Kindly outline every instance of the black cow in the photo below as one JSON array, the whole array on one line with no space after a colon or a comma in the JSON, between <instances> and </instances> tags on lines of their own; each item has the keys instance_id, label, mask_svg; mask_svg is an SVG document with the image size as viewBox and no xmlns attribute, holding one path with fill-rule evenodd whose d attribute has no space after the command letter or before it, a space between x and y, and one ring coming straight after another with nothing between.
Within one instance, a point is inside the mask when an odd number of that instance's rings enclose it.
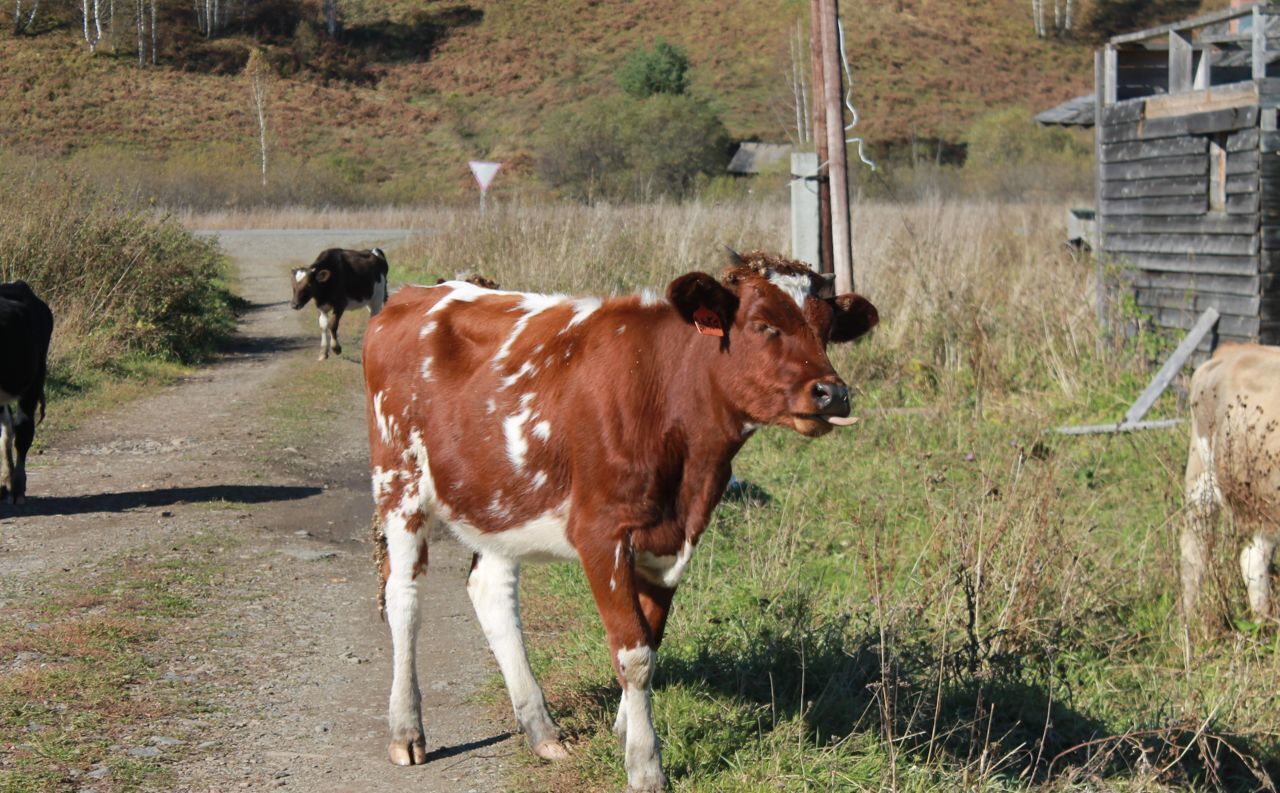
<instances>
[{"instance_id":1,"label":"black cow","mask_svg":"<svg viewBox=\"0 0 1280 793\"><path fill-rule=\"evenodd\" d=\"M327 359L330 349L339 356L343 350L338 338L338 326L343 313L349 308L369 307L371 315L376 315L382 308L388 296L388 263L384 252L377 247L365 252L333 248L325 251L307 268L299 268L292 271L293 298L291 305L295 310L303 308L310 300L314 300L320 312L319 323L322 333L322 350L320 360Z\"/></svg>"},{"instance_id":2,"label":"black cow","mask_svg":"<svg viewBox=\"0 0 1280 793\"><path fill-rule=\"evenodd\" d=\"M25 462L35 434L37 406L39 410L39 420L43 420L45 409L45 384L47 372L47 356L53 328L53 316L48 306L36 296L27 282L0 283L0 502L21 503L25 500L26 483ZM16 439L16 461L13 453Z\"/></svg>"}]
</instances>

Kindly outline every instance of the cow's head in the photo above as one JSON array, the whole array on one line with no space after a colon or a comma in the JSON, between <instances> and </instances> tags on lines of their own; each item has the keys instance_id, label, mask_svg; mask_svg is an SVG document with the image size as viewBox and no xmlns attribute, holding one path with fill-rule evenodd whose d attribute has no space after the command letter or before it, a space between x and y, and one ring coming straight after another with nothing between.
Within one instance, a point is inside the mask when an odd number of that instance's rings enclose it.
<instances>
[{"instance_id":1,"label":"cow's head","mask_svg":"<svg viewBox=\"0 0 1280 793\"><path fill-rule=\"evenodd\" d=\"M291 306L295 310L303 308L314 296L318 285L327 282L333 273L327 268L323 267L317 262L306 268L296 268L292 270L292 286L293 294Z\"/></svg>"},{"instance_id":2,"label":"cow's head","mask_svg":"<svg viewBox=\"0 0 1280 793\"><path fill-rule=\"evenodd\" d=\"M827 344L851 341L870 331L878 322L877 310L868 300L854 293L833 296L830 281L800 263L760 252L754 252L734 257L719 281L704 273L690 273L672 281L666 296L690 325L690 332L710 336L703 343L718 344L725 364L717 378L728 399L754 423L788 426L807 436L819 436L847 422L850 410L849 389L833 369L825 350Z\"/></svg>"}]
</instances>

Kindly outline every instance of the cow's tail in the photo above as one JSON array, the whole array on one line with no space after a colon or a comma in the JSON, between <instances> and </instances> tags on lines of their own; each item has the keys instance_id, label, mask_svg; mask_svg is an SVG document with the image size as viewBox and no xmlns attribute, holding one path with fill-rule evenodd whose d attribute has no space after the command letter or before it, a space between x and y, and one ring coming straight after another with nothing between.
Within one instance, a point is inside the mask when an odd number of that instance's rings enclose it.
<instances>
[{"instance_id":1,"label":"cow's tail","mask_svg":"<svg viewBox=\"0 0 1280 793\"><path fill-rule=\"evenodd\" d=\"M377 568L379 584L377 598L380 618L385 622L386 618L386 585L389 573L389 566L386 537L382 527L379 515L375 508L371 523L373 546L373 560Z\"/></svg>"}]
</instances>

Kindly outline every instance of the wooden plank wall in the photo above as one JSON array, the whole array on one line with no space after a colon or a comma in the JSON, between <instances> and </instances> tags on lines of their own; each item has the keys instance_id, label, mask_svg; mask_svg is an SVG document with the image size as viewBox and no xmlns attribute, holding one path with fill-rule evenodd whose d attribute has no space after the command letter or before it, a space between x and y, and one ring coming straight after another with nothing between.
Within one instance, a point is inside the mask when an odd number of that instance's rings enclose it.
<instances>
[{"instance_id":1,"label":"wooden plank wall","mask_svg":"<svg viewBox=\"0 0 1280 793\"><path fill-rule=\"evenodd\" d=\"M1215 333L1201 343L1205 351L1220 340L1257 340L1262 330L1280 329L1280 296L1272 293L1273 274L1280 266L1280 154L1274 154L1274 167L1260 149L1259 109L1255 105L1169 117L1144 119L1144 102L1135 99L1102 109L1099 203L1106 255L1127 265L1122 275L1134 291L1138 303L1161 327L1189 329L1203 310L1212 306L1222 314ZM1225 207L1219 211L1209 211L1210 139L1226 148ZM1260 218L1270 212L1272 235L1260 233ZM1273 151L1280 151L1280 133L1265 133L1275 137ZM1274 187L1262 189L1267 178Z\"/></svg>"}]
</instances>

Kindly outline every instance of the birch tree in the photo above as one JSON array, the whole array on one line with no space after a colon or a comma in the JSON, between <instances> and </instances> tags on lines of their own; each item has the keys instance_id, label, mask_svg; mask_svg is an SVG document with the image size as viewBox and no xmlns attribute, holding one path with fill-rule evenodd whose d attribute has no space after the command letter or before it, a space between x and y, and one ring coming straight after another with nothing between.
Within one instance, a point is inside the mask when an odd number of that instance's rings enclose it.
<instances>
[{"instance_id":1,"label":"birch tree","mask_svg":"<svg viewBox=\"0 0 1280 793\"><path fill-rule=\"evenodd\" d=\"M273 74L272 70L261 49L255 48L251 53L244 72L250 91L251 109L257 124L260 153L261 175L261 182L264 188L267 184L268 155L266 105Z\"/></svg>"},{"instance_id":2,"label":"birch tree","mask_svg":"<svg viewBox=\"0 0 1280 793\"><path fill-rule=\"evenodd\" d=\"M91 53L95 53L98 43L102 37L102 30L100 14L100 0L82 0L83 35ZM93 30L91 31L91 21Z\"/></svg>"},{"instance_id":3,"label":"birch tree","mask_svg":"<svg viewBox=\"0 0 1280 793\"><path fill-rule=\"evenodd\" d=\"M336 38L339 30L338 9L338 4L337 0L323 0L323 12L327 34L332 39Z\"/></svg>"},{"instance_id":4,"label":"birch tree","mask_svg":"<svg viewBox=\"0 0 1280 793\"><path fill-rule=\"evenodd\" d=\"M23 5L23 0L16 0L13 31L15 36L23 34L30 29L34 22L39 8L40 0L34 0L29 11L24 14Z\"/></svg>"}]
</instances>

